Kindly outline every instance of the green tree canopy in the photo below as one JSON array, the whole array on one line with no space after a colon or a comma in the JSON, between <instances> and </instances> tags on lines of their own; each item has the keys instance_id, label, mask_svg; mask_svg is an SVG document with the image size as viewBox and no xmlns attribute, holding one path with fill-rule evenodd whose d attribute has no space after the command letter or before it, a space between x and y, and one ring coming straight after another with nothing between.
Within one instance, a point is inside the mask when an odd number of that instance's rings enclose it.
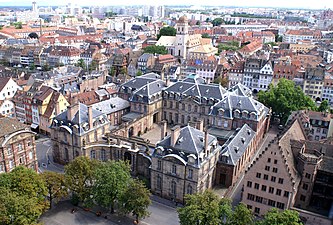
<instances>
[{"instance_id":1,"label":"green tree canopy","mask_svg":"<svg viewBox=\"0 0 333 225\"><path fill-rule=\"evenodd\" d=\"M145 186L142 181L135 179L131 179L128 186L125 191L120 198L120 202L122 206L122 211L126 214L131 213L135 216L137 221L140 219L150 215L148 208L151 203L150 196L151 195L149 191Z\"/></svg>"},{"instance_id":2,"label":"green tree canopy","mask_svg":"<svg viewBox=\"0 0 333 225\"><path fill-rule=\"evenodd\" d=\"M270 85L269 90L265 92L261 91L258 94L258 100L268 107L272 107L273 115L281 118L281 122L285 122L292 111L294 111L308 108L313 110L316 109L315 103L310 97L305 95L300 87L296 87L294 82L286 79L282 78L276 86Z\"/></svg>"},{"instance_id":3,"label":"green tree canopy","mask_svg":"<svg viewBox=\"0 0 333 225\"><path fill-rule=\"evenodd\" d=\"M89 201L89 197L91 194L92 185L95 179L95 169L99 166L99 162L95 160L91 160L85 156L81 156L76 158L71 162L65 166L65 181L66 185L72 192L76 194L81 202Z\"/></svg>"},{"instance_id":4,"label":"green tree canopy","mask_svg":"<svg viewBox=\"0 0 333 225\"><path fill-rule=\"evenodd\" d=\"M300 219L299 216L298 212L293 210L287 210L281 211L277 210L279 209L273 208L265 215L263 220L258 222L257 224L260 225L301 225L303 224Z\"/></svg>"},{"instance_id":5,"label":"green tree canopy","mask_svg":"<svg viewBox=\"0 0 333 225\"><path fill-rule=\"evenodd\" d=\"M192 225L196 224L205 225L219 225L221 221L219 213L220 212L219 207L219 201L218 196L209 190L204 192L191 195L185 195L185 206L177 210L181 225Z\"/></svg>"},{"instance_id":6,"label":"green tree canopy","mask_svg":"<svg viewBox=\"0 0 333 225\"><path fill-rule=\"evenodd\" d=\"M168 52L165 46L164 46L150 45L152 46L148 46L144 48L144 53L159 54L163 55L168 54Z\"/></svg>"},{"instance_id":7,"label":"green tree canopy","mask_svg":"<svg viewBox=\"0 0 333 225\"><path fill-rule=\"evenodd\" d=\"M231 217L230 221L231 222L227 224L234 225L250 225L254 224L254 217L250 210L247 208L245 204L241 203L237 205Z\"/></svg>"},{"instance_id":8,"label":"green tree canopy","mask_svg":"<svg viewBox=\"0 0 333 225\"><path fill-rule=\"evenodd\" d=\"M48 191L48 193L50 205L49 207L52 208L52 204L53 200L59 201L62 197L64 197L68 194L67 189L67 188L65 185L65 179L64 174L62 174L54 172L48 171L46 171L42 173L41 176L45 183Z\"/></svg>"},{"instance_id":9,"label":"green tree canopy","mask_svg":"<svg viewBox=\"0 0 333 225\"><path fill-rule=\"evenodd\" d=\"M202 38L211 38L209 34L208 33L204 33L200 36L202 36Z\"/></svg>"},{"instance_id":10,"label":"green tree canopy","mask_svg":"<svg viewBox=\"0 0 333 225\"><path fill-rule=\"evenodd\" d=\"M128 186L131 177L130 172L130 168L128 163L123 161L110 161L108 162L102 163L96 171L93 192L93 197L96 202L102 206L110 209L113 214L114 208L116 200L120 198Z\"/></svg>"},{"instance_id":11,"label":"green tree canopy","mask_svg":"<svg viewBox=\"0 0 333 225\"><path fill-rule=\"evenodd\" d=\"M157 36L157 40L159 40L161 36L176 36L176 32L177 32L175 28L170 26L166 27L161 28L161 29L158 35Z\"/></svg>"},{"instance_id":12,"label":"green tree canopy","mask_svg":"<svg viewBox=\"0 0 333 225\"><path fill-rule=\"evenodd\" d=\"M32 224L36 221L47 208L47 202L45 199L47 192L44 182L38 174L34 171L25 167L19 166L14 169L8 174L0 174L0 223L5 224L15 224L19 225Z\"/></svg>"},{"instance_id":13,"label":"green tree canopy","mask_svg":"<svg viewBox=\"0 0 333 225\"><path fill-rule=\"evenodd\" d=\"M318 108L319 113L320 112L329 111L330 109L329 102L326 100L324 100L324 102L323 100Z\"/></svg>"},{"instance_id":14,"label":"green tree canopy","mask_svg":"<svg viewBox=\"0 0 333 225\"><path fill-rule=\"evenodd\" d=\"M213 26L219 26L224 22L222 18L215 18L212 22Z\"/></svg>"},{"instance_id":15,"label":"green tree canopy","mask_svg":"<svg viewBox=\"0 0 333 225\"><path fill-rule=\"evenodd\" d=\"M77 67L81 67L82 69L86 69L86 65L84 59L81 58L81 60L80 58L76 64Z\"/></svg>"}]
</instances>

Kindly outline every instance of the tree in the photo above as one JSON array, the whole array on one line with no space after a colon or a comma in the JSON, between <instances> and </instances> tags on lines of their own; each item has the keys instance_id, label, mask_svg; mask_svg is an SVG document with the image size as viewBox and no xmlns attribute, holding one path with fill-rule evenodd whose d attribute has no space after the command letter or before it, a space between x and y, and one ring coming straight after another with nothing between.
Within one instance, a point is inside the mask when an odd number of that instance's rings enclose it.
<instances>
[{"instance_id":1,"label":"tree","mask_svg":"<svg viewBox=\"0 0 333 225\"><path fill-rule=\"evenodd\" d=\"M142 71L138 70L136 74L136 76L141 76L143 74Z\"/></svg>"},{"instance_id":2,"label":"tree","mask_svg":"<svg viewBox=\"0 0 333 225\"><path fill-rule=\"evenodd\" d=\"M228 79L226 77L222 77L221 76L217 77L213 82L216 84L219 84L224 87L228 87Z\"/></svg>"},{"instance_id":3,"label":"tree","mask_svg":"<svg viewBox=\"0 0 333 225\"><path fill-rule=\"evenodd\" d=\"M298 212L293 210L287 210L281 211L277 210L279 209L273 208L265 215L263 220L258 222L258 225L301 225L303 224L300 219L299 216Z\"/></svg>"},{"instance_id":4,"label":"tree","mask_svg":"<svg viewBox=\"0 0 333 225\"><path fill-rule=\"evenodd\" d=\"M90 63L89 67L89 71L92 71L97 69L98 65L96 61L94 60Z\"/></svg>"},{"instance_id":5,"label":"tree","mask_svg":"<svg viewBox=\"0 0 333 225\"><path fill-rule=\"evenodd\" d=\"M211 191L207 190L204 192L191 195L185 195L185 206L177 210L181 225L192 225L196 224L205 225L218 225L221 223L220 216L219 203L218 196Z\"/></svg>"},{"instance_id":6,"label":"tree","mask_svg":"<svg viewBox=\"0 0 333 225\"><path fill-rule=\"evenodd\" d=\"M27 224L32 224L40 217L42 213L46 210L47 206L45 199L47 193L46 188L44 182L38 174L34 171L25 167L21 166L17 167L8 174L0 174L0 222L3 224L16 224L20 225Z\"/></svg>"},{"instance_id":7,"label":"tree","mask_svg":"<svg viewBox=\"0 0 333 225\"><path fill-rule=\"evenodd\" d=\"M46 171L42 173L41 176L44 181L46 185L47 191L48 189L49 203L50 203L49 208L52 208L52 204L53 200L59 201L61 198L67 196L68 193L65 184L65 179L64 174L62 174L54 172L48 171Z\"/></svg>"},{"instance_id":8,"label":"tree","mask_svg":"<svg viewBox=\"0 0 333 225\"><path fill-rule=\"evenodd\" d=\"M319 108L318 106L318 111L321 112L329 111L330 108L329 103L327 100L325 100L321 102Z\"/></svg>"},{"instance_id":9,"label":"tree","mask_svg":"<svg viewBox=\"0 0 333 225\"><path fill-rule=\"evenodd\" d=\"M212 22L213 26L219 26L224 22L222 18L215 18Z\"/></svg>"},{"instance_id":10,"label":"tree","mask_svg":"<svg viewBox=\"0 0 333 225\"><path fill-rule=\"evenodd\" d=\"M31 63L33 64L30 64L29 69L31 70L35 70L36 68L35 64Z\"/></svg>"},{"instance_id":11,"label":"tree","mask_svg":"<svg viewBox=\"0 0 333 225\"><path fill-rule=\"evenodd\" d=\"M81 58L81 60L80 58L76 64L77 67L81 67L82 69L86 69L86 65L84 60Z\"/></svg>"},{"instance_id":12,"label":"tree","mask_svg":"<svg viewBox=\"0 0 333 225\"><path fill-rule=\"evenodd\" d=\"M47 63L43 65L42 68L43 71L49 71L51 69L49 65L49 63L48 65Z\"/></svg>"},{"instance_id":13,"label":"tree","mask_svg":"<svg viewBox=\"0 0 333 225\"><path fill-rule=\"evenodd\" d=\"M130 168L128 163L123 161L110 161L108 162L102 163L100 167L96 169L93 191L92 190L94 200L103 207L110 208L111 213L115 212L114 211L115 203L122 195L126 189L128 185L129 181L131 177L130 172Z\"/></svg>"},{"instance_id":14,"label":"tree","mask_svg":"<svg viewBox=\"0 0 333 225\"><path fill-rule=\"evenodd\" d=\"M65 184L72 192L78 196L80 202L84 202L84 203L88 202L91 194L92 185L94 181L95 177L94 178L96 168L99 166L99 162L95 160L91 160L85 156L81 156L76 158L71 162L65 166Z\"/></svg>"},{"instance_id":15,"label":"tree","mask_svg":"<svg viewBox=\"0 0 333 225\"><path fill-rule=\"evenodd\" d=\"M16 192L6 188L0 187L0 224L12 224L21 225L30 224L34 224L36 221L42 214L45 210L45 206L36 203L36 198L30 198L25 195L21 195Z\"/></svg>"},{"instance_id":16,"label":"tree","mask_svg":"<svg viewBox=\"0 0 333 225\"><path fill-rule=\"evenodd\" d=\"M109 74L110 76L114 76L116 72L115 68L112 66L109 70Z\"/></svg>"},{"instance_id":17,"label":"tree","mask_svg":"<svg viewBox=\"0 0 333 225\"><path fill-rule=\"evenodd\" d=\"M38 39L39 37L37 33L33 32L29 34L28 37L32 39Z\"/></svg>"},{"instance_id":18,"label":"tree","mask_svg":"<svg viewBox=\"0 0 333 225\"><path fill-rule=\"evenodd\" d=\"M121 207L121 211L126 214L131 213L136 217L136 221L139 222L139 219L143 218L150 215L149 211L147 210L148 208L151 203L150 196L151 195L149 191L145 186L142 181L135 179L131 179L131 180L128 187L127 187L125 192L124 192L120 198Z\"/></svg>"},{"instance_id":19,"label":"tree","mask_svg":"<svg viewBox=\"0 0 333 225\"><path fill-rule=\"evenodd\" d=\"M276 86L271 84L266 92L260 91L258 94L258 100L268 107L271 107L273 112L273 116L280 118L282 123L286 121L288 117L291 113L293 111L304 109L312 109L312 110L316 109L315 103L310 97L305 95L300 87L296 87L294 82L286 79L282 78Z\"/></svg>"},{"instance_id":20,"label":"tree","mask_svg":"<svg viewBox=\"0 0 333 225\"><path fill-rule=\"evenodd\" d=\"M161 29L158 35L157 36L157 40L159 40L161 36L176 36L176 32L177 32L175 28L170 26L166 27L161 28Z\"/></svg>"},{"instance_id":21,"label":"tree","mask_svg":"<svg viewBox=\"0 0 333 225\"><path fill-rule=\"evenodd\" d=\"M254 224L254 217L251 212L246 206L244 203L239 203L241 204L237 205L231 217L229 225L250 225Z\"/></svg>"},{"instance_id":22,"label":"tree","mask_svg":"<svg viewBox=\"0 0 333 225\"><path fill-rule=\"evenodd\" d=\"M150 45L152 46L148 46L144 48L144 53L159 54L163 55L168 54L168 52L165 46L164 46Z\"/></svg>"},{"instance_id":23,"label":"tree","mask_svg":"<svg viewBox=\"0 0 333 225\"><path fill-rule=\"evenodd\" d=\"M202 36L202 38L212 38L208 35L210 34L204 33L200 36Z\"/></svg>"},{"instance_id":24,"label":"tree","mask_svg":"<svg viewBox=\"0 0 333 225\"><path fill-rule=\"evenodd\" d=\"M22 22L17 22L13 24L16 30L17 29L22 29Z\"/></svg>"},{"instance_id":25,"label":"tree","mask_svg":"<svg viewBox=\"0 0 333 225\"><path fill-rule=\"evenodd\" d=\"M222 224L226 224L230 223L230 221L232 217L233 212L232 209L231 200L229 199L223 198L220 200L219 207L219 217L222 223Z\"/></svg>"}]
</instances>

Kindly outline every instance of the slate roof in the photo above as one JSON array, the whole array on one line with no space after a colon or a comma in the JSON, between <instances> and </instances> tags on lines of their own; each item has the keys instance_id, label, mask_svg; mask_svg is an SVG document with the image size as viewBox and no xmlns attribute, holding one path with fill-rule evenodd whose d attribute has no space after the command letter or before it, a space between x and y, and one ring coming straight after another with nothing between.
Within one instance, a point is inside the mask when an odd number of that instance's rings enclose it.
<instances>
[{"instance_id":1,"label":"slate roof","mask_svg":"<svg viewBox=\"0 0 333 225\"><path fill-rule=\"evenodd\" d=\"M235 136L231 136L229 139L222 147L221 156L222 154L222 162L231 165L235 166L238 162L238 161L242 156L243 155L255 136L256 133L246 124L244 124L240 130L239 130Z\"/></svg>"},{"instance_id":2,"label":"slate roof","mask_svg":"<svg viewBox=\"0 0 333 225\"><path fill-rule=\"evenodd\" d=\"M107 115L117 111L119 111L127 108L131 106L130 105L128 101L124 100L119 97L115 97L96 103L92 105L93 109L95 109L103 113L107 114Z\"/></svg>"},{"instance_id":3,"label":"slate roof","mask_svg":"<svg viewBox=\"0 0 333 225\"><path fill-rule=\"evenodd\" d=\"M86 124L89 122L88 119L88 108L85 104L79 103L77 103L77 110L73 117L69 120L68 121L67 114L69 108L65 111L56 116L53 121L61 125L65 125L70 128L71 128L76 125L78 125L78 133L79 135L84 133L90 130L84 130L84 124ZM103 120L108 122L106 115L102 112L95 109L92 109L92 114L93 120L103 119ZM54 126L54 123L51 125Z\"/></svg>"},{"instance_id":4,"label":"slate roof","mask_svg":"<svg viewBox=\"0 0 333 225\"><path fill-rule=\"evenodd\" d=\"M0 91L2 91L2 90L6 85L11 78L7 77L0 77Z\"/></svg>"},{"instance_id":5,"label":"slate roof","mask_svg":"<svg viewBox=\"0 0 333 225\"><path fill-rule=\"evenodd\" d=\"M171 140L171 136L169 135L167 136L157 144L157 148L164 148L163 156L157 154L155 149L152 156L162 157L166 157L171 156L177 158L182 162L186 163L190 157L194 158L194 162L191 166L200 167L202 162L203 162L205 146L204 139L205 133L190 126L182 127L177 138L175 146L170 146ZM208 141L208 146L213 149L210 151L219 151L220 147L217 143L217 138L209 134Z\"/></svg>"},{"instance_id":6,"label":"slate roof","mask_svg":"<svg viewBox=\"0 0 333 225\"><path fill-rule=\"evenodd\" d=\"M236 110L241 116L245 116L241 114L246 111L248 118L248 119L257 120L259 120L261 115L266 115L269 111L269 109L261 103L251 97L236 95L233 93L229 93L225 95L223 99L214 105L210 113L212 115L220 115L227 118L232 118L235 116L234 113ZM255 116L251 116L251 114L254 114Z\"/></svg>"},{"instance_id":7,"label":"slate roof","mask_svg":"<svg viewBox=\"0 0 333 225\"><path fill-rule=\"evenodd\" d=\"M205 133L188 125L180 129L179 137L177 138L175 146L172 146L172 148L176 149L185 153L198 155L202 152L204 151L204 145L205 147L204 139ZM164 146L162 147L170 148L171 142L171 135L167 135L163 140L158 143L158 146ZM210 135L208 141L209 145L213 143L216 139L214 136Z\"/></svg>"},{"instance_id":8,"label":"slate roof","mask_svg":"<svg viewBox=\"0 0 333 225\"><path fill-rule=\"evenodd\" d=\"M234 94L242 96L246 96L251 97L252 95L252 90L240 83L237 83L237 84L230 88L229 91L234 93Z\"/></svg>"},{"instance_id":9,"label":"slate roof","mask_svg":"<svg viewBox=\"0 0 333 225\"><path fill-rule=\"evenodd\" d=\"M207 84L203 83L201 79L193 78L190 77L175 83L166 89L164 91L165 94L173 93L177 93L181 95L182 97L186 98L189 96L209 99L211 98L219 100L223 98L223 96L226 92L226 91L222 86L215 84Z\"/></svg>"}]
</instances>

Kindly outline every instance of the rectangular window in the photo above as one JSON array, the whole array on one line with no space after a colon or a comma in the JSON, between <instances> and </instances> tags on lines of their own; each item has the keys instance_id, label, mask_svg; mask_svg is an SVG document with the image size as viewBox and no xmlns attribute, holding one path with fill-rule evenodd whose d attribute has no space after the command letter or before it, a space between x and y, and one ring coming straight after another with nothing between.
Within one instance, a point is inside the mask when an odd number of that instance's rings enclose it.
<instances>
[{"instance_id":1,"label":"rectangular window","mask_svg":"<svg viewBox=\"0 0 333 225\"><path fill-rule=\"evenodd\" d=\"M188 178L191 179L193 178L193 171L194 170L190 169L189 170Z\"/></svg>"},{"instance_id":2,"label":"rectangular window","mask_svg":"<svg viewBox=\"0 0 333 225\"><path fill-rule=\"evenodd\" d=\"M308 190L308 184L303 184L303 187L301 187L305 190Z\"/></svg>"},{"instance_id":3,"label":"rectangular window","mask_svg":"<svg viewBox=\"0 0 333 225\"><path fill-rule=\"evenodd\" d=\"M7 146L7 154L8 156L12 155L12 150L11 146Z\"/></svg>"},{"instance_id":4,"label":"rectangular window","mask_svg":"<svg viewBox=\"0 0 333 225\"><path fill-rule=\"evenodd\" d=\"M276 201L269 199L268 201L268 205L274 207L275 207L276 203Z\"/></svg>"},{"instance_id":5,"label":"rectangular window","mask_svg":"<svg viewBox=\"0 0 333 225\"><path fill-rule=\"evenodd\" d=\"M271 158L268 158L267 162L270 163L271 162Z\"/></svg>"},{"instance_id":6,"label":"rectangular window","mask_svg":"<svg viewBox=\"0 0 333 225\"><path fill-rule=\"evenodd\" d=\"M162 164L161 160L158 160L157 170L161 170L162 168Z\"/></svg>"},{"instance_id":7,"label":"rectangular window","mask_svg":"<svg viewBox=\"0 0 333 225\"><path fill-rule=\"evenodd\" d=\"M256 203L257 202L262 203L263 199L263 197L257 196L255 198Z\"/></svg>"},{"instance_id":8,"label":"rectangular window","mask_svg":"<svg viewBox=\"0 0 333 225\"><path fill-rule=\"evenodd\" d=\"M281 189L277 189L276 191L276 195L281 196L281 191L282 193Z\"/></svg>"},{"instance_id":9,"label":"rectangular window","mask_svg":"<svg viewBox=\"0 0 333 225\"><path fill-rule=\"evenodd\" d=\"M286 204L279 202L277 202L277 208L282 209L284 209L284 205Z\"/></svg>"},{"instance_id":10,"label":"rectangular window","mask_svg":"<svg viewBox=\"0 0 333 225\"><path fill-rule=\"evenodd\" d=\"M254 187L255 189L259 189L259 184L257 183L256 182Z\"/></svg>"},{"instance_id":11,"label":"rectangular window","mask_svg":"<svg viewBox=\"0 0 333 225\"><path fill-rule=\"evenodd\" d=\"M266 174L265 173L263 178L264 180L268 180L268 175Z\"/></svg>"},{"instance_id":12,"label":"rectangular window","mask_svg":"<svg viewBox=\"0 0 333 225\"><path fill-rule=\"evenodd\" d=\"M261 213L260 212L260 208L256 207L255 206L255 211L253 211L257 214Z\"/></svg>"},{"instance_id":13,"label":"rectangular window","mask_svg":"<svg viewBox=\"0 0 333 225\"><path fill-rule=\"evenodd\" d=\"M311 174L307 173L306 173L305 177L308 179L312 178L311 177Z\"/></svg>"},{"instance_id":14,"label":"rectangular window","mask_svg":"<svg viewBox=\"0 0 333 225\"><path fill-rule=\"evenodd\" d=\"M300 199L301 201L305 201L306 200L306 196L302 195L301 194Z\"/></svg>"},{"instance_id":15,"label":"rectangular window","mask_svg":"<svg viewBox=\"0 0 333 225\"><path fill-rule=\"evenodd\" d=\"M272 182L276 182L276 177L272 176L271 179Z\"/></svg>"},{"instance_id":16,"label":"rectangular window","mask_svg":"<svg viewBox=\"0 0 333 225\"><path fill-rule=\"evenodd\" d=\"M255 197L253 194L248 193L247 199L253 201L254 201Z\"/></svg>"},{"instance_id":17,"label":"rectangular window","mask_svg":"<svg viewBox=\"0 0 333 225\"><path fill-rule=\"evenodd\" d=\"M270 166L265 166L265 169L266 171L270 171Z\"/></svg>"},{"instance_id":18,"label":"rectangular window","mask_svg":"<svg viewBox=\"0 0 333 225\"><path fill-rule=\"evenodd\" d=\"M261 173L257 173L256 176L257 178L261 178Z\"/></svg>"},{"instance_id":19,"label":"rectangular window","mask_svg":"<svg viewBox=\"0 0 333 225\"><path fill-rule=\"evenodd\" d=\"M283 184L284 180L283 178L279 178L278 182L279 184Z\"/></svg>"},{"instance_id":20,"label":"rectangular window","mask_svg":"<svg viewBox=\"0 0 333 225\"><path fill-rule=\"evenodd\" d=\"M177 170L177 169L176 165L172 165L172 174L176 174Z\"/></svg>"},{"instance_id":21,"label":"rectangular window","mask_svg":"<svg viewBox=\"0 0 333 225\"><path fill-rule=\"evenodd\" d=\"M274 172L272 173L277 173L278 171L278 169L274 167L272 171Z\"/></svg>"},{"instance_id":22,"label":"rectangular window","mask_svg":"<svg viewBox=\"0 0 333 225\"><path fill-rule=\"evenodd\" d=\"M287 198L289 197L289 192L288 191L284 191L284 197L288 197Z\"/></svg>"},{"instance_id":23,"label":"rectangular window","mask_svg":"<svg viewBox=\"0 0 333 225\"><path fill-rule=\"evenodd\" d=\"M277 164L277 160L275 158L274 163L275 164Z\"/></svg>"},{"instance_id":24,"label":"rectangular window","mask_svg":"<svg viewBox=\"0 0 333 225\"><path fill-rule=\"evenodd\" d=\"M273 194L274 192L274 187L269 187L269 193Z\"/></svg>"},{"instance_id":25,"label":"rectangular window","mask_svg":"<svg viewBox=\"0 0 333 225\"><path fill-rule=\"evenodd\" d=\"M266 192L266 187L267 189L266 185L262 185L261 190L265 192Z\"/></svg>"},{"instance_id":26,"label":"rectangular window","mask_svg":"<svg viewBox=\"0 0 333 225\"><path fill-rule=\"evenodd\" d=\"M252 186L252 182L251 181L247 181L247 187L251 188Z\"/></svg>"}]
</instances>

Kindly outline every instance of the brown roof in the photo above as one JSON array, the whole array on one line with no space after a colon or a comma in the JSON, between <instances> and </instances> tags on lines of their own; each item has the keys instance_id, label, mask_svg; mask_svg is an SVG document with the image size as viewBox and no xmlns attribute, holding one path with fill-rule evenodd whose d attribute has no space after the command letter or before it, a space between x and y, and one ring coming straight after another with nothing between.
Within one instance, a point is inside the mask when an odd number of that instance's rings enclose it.
<instances>
[{"instance_id":1,"label":"brown roof","mask_svg":"<svg viewBox=\"0 0 333 225\"><path fill-rule=\"evenodd\" d=\"M2 91L2 90L11 78L5 77L0 77L0 91Z\"/></svg>"},{"instance_id":2,"label":"brown roof","mask_svg":"<svg viewBox=\"0 0 333 225\"><path fill-rule=\"evenodd\" d=\"M22 123L15 119L7 117L1 117L0 120L0 142L1 144L4 140L6 135L9 135L18 131L23 130L27 128L29 128L30 127Z\"/></svg>"}]
</instances>

